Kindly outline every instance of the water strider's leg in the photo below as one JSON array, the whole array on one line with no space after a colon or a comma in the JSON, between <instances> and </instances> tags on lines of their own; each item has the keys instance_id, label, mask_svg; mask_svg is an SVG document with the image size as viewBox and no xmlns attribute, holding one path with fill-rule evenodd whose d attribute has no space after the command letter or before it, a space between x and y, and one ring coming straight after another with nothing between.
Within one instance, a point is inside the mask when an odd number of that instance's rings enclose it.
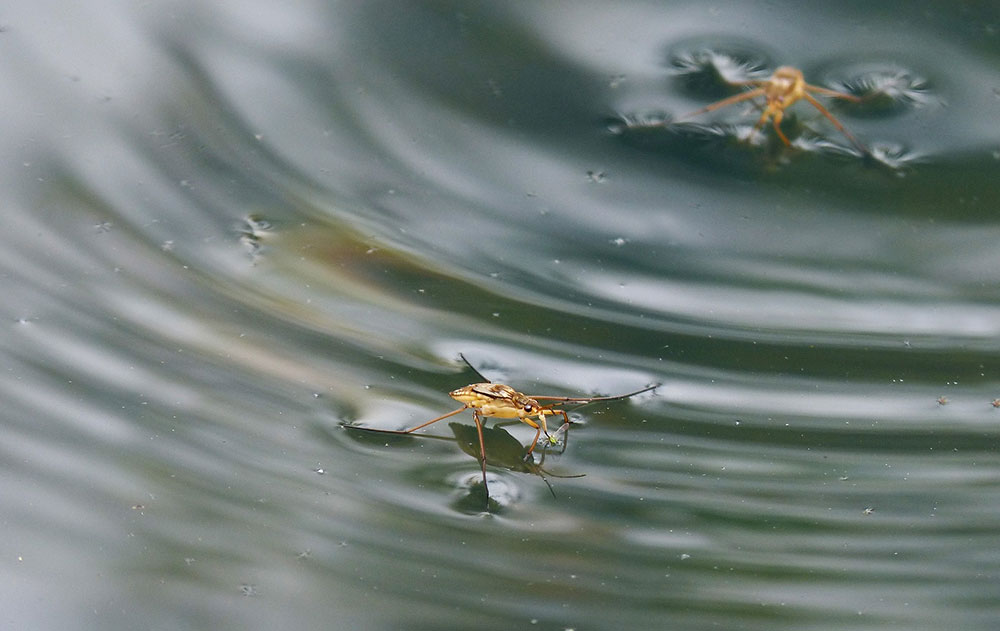
<instances>
[{"instance_id":1,"label":"water strider's leg","mask_svg":"<svg viewBox=\"0 0 1000 631\"><path fill-rule=\"evenodd\" d=\"M726 107L743 101L761 96L765 94L765 88L759 88L731 96L689 113L676 120L681 120L693 117L697 115Z\"/></svg>"},{"instance_id":2,"label":"water strider's leg","mask_svg":"<svg viewBox=\"0 0 1000 631\"><path fill-rule=\"evenodd\" d=\"M487 479L485 446L481 416L478 410L474 410L474 419L476 426L478 435L480 450L480 461L482 473L483 484L486 501L485 509L488 511L489 507L489 493Z\"/></svg>"},{"instance_id":3,"label":"water strider's leg","mask_svg":"<svg viewBox=\"0 0 1000 631\"><path fill-rule=\"evenodd\" d=\"M837 129L841 131L848 140L853 144L855 148L862 152L863 155L870 155L869 150L861 143L818 101L808 93L804 93L804 97L811 104L833 124Z\"/></svg>"},{"instance_id":4,"label":"water strider's leg","mask_svg":"<svg viewBox=\"0 0 1000 631\"><path fill-rule=\"evenodd\" d=\"M437 417L412 428L404 430L389 430L358 427L355 429L360 429L384 433L403 434L409 434L444 419L455 415L467 409L469 409L468 406L464 406L453 411Z\"/></svg>"}]
</instances>

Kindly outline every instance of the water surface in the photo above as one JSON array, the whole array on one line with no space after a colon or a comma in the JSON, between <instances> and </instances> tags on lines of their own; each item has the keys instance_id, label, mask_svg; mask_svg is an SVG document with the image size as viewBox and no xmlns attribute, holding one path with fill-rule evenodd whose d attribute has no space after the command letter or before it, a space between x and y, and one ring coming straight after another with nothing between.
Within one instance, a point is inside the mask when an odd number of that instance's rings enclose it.
<instances>
[{"instance_id":1,"label":"water surface","mask_svg":"<svg viewBox=\"0 0 1000 631\"><path fill-rule=\"evenodd\" d=\"M1000 291L998 14L987 5L738 3L307 3L278 9L267 3L92 3L88 9L55 2L11 7L1 16L4 134L1 370L3 618L16 628L662 629L991 629L1000 613L1000 468L998 461ZM401 430L456 408L447 392L477 380L460 353L488 378L540 396L614 394L661 382L655 393L576 409L568 445L545 453L544 472L518 462L517 448L534 434L526 425L489 433L491 511L481 511L480 466L462 445L475 433L468 413L436 424L425 439L355 432L343 424ZM752 128L759 112L742 104L687 120L683 116L733 92L706 61L757 77L791 64L815 84L846 91L881 82L885 97L859 106L823 101L873 155L862 156L808 103L790 111L791 149Z\"/></svg>"}]
</instances>

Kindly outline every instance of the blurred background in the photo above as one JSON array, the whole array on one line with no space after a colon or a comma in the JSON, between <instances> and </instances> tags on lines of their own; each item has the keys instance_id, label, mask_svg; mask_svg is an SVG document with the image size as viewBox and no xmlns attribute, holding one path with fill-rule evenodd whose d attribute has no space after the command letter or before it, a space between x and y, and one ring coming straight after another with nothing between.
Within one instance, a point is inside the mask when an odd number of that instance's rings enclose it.
<instances>
[{"instance_id":1,"label":"blurred background","mask_svg":"<svg viewBox=\"0 0 1000 631\"><path fill-rule=\"evenodd\" d=\"M0 9L0 153L0 309L0 446L0 620L11 629L796 629L994 629L1000 613L1000 248L1000 125L1000 11L993 3L491 2L45 2L10 2ZM654 393L579 408L565 449L539 450L536 466L519 463L516 444L530 441L531 428L505 426L489 469L492 509L482 511L479 464L467 448L471 413L428 427L431 438L365 433L343 425L403 430L457 407L446 393L478 379L458 353L489 378L536 396L618 394L662 382ZM859 104L819 98L872 154L861 153L808 102L786 113L787 148L747 102L690 118L684 115L739 91L725 81L765 78L782 64L800 68L811 84L871 97Z\"/></svg>"}]
</instances>

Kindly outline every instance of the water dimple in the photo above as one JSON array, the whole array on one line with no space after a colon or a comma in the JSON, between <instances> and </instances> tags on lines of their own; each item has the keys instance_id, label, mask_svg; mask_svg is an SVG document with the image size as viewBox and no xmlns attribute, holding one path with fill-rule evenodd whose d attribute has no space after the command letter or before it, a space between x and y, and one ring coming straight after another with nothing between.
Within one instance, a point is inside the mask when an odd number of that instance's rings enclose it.
<instances>
[{"instance_id":1,"label":"water dimple","mask_svg":"<svg viewBox=\"0 0 1000 631\"><path fill-rule=\"evenodd\" d=\"M883 143L874 143L870 145L870 158L876 162L894 171L898 176L902 176L906 174L906 167L912 166L920 162L923 156L898 144L881 142Z\"/></svg>"},{"instance_id":2,"label":"water dimple","mask_svg":"<svg viewBox=\"0 0 1000 631\"><path fill-rule=\"evenodd\" d=\"M236 229L241 243L249 256L254 259L260 252L263 236L272 230L272 226L271 222L257 214L251 214L244 217Z\"/></svg>"},{"instance_id":3,"label":"water dimple","mask_svg":"<svg viewBox=\"0 0 1000 631\"><path fill-rule=\"evenodd\" d=\"M487 472L487 480L489 492L488 498L489 506L488 512L485 503L487 499L481 474L477 472L473 474L462 474L452 479L455 490L451 504L453 509L466 514L493 513L500 512L520 501L521 497L521 490L518 484L507 477L498 475L492 472Z\"/></svg>"},{"instance_id":4,"label":"water dimple","mask_svg":"<svg viewBox=\"0 0 1000 631\"><path fill-rule=\"evenodd\" d=\"M670 56L670 66L673 73L681 82L687 90L703 96L720 97L733 92L735 88L733 84L742 81L765 78L773 65L768 55L750 43L730 42L717 42L710 46L679 46Z\"/></svg>"},{"instance_id":5,"label":"water dimple","mask_svg":"<svg viewBox=\"0 0 1000 631\"><path fill-rule=\"evenodd\" d=\"M605 120L605 128L612 134L617 136L625 134L631 130L665 128L673 120L670 115L660 110L652 110L630 113L622 113Z\"/></svg>"},{"instance_id":6,"label":"water dimple","mask_svg":"<svg viewBox=\"0 0 1000 631\"><path fill-rule=\"evenodd\" d=\"M831 88L862 98L860 102L842 104L843 109L848 110L854 116L865 117L876 117L897 115L905 111L923 106L937 99L927 79L915 72L898 65L889 63L869 63L842 66L827 73L825 77Z\"/></svg>"}]
</instances>

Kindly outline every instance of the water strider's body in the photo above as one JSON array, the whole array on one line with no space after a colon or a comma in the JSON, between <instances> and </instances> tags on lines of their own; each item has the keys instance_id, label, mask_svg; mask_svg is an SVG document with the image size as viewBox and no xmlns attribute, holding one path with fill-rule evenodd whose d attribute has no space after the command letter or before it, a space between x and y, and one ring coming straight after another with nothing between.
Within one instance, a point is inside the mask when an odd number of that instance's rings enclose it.
<instances>
[{"instance_id":1,"label":"water strider's body","mask_svg":"<svg viewBox=\"0 0 1000 631\"><path fill-rule=\"evenodd\" d=\"M587 397L528 396L507 385L486 381L458 388L449 393L452 398L461 403L462 407L406 430L382 430L366 428L357 428L377 432L397 434L409 434L444 419L472 409L479 439L479 456L483 477L483 484L488 502L489 495L486 477L486 460L482 426L484 417L520 420L536 430L535 436L525 455L526 460L530 458L542 432L553 442L557 440L548 433L546 416L562 415L565 424L559 430L569 426L570 420L565 410L553 408L560 405L576 403L581 404L622 399L655 389L659 384L647 387L637 391L617 396ZM462 355L462 359L474 371L479 374ZM540 404L539 400L553 401L545 405Z\"/></svg>"},{"instance_id":2,"label":"water strider's body","mask_svg":"<svg viewBox=\"0 0 1000 631\"><path fill-rule=\"evenodd\" d=\"M449 393L452 398L466 405L456 412L471 408L476 416L514 419L518 419L536 429L536 435L527 453L532 453L542 432L549 436L545 416L560 414L564 417L565 422L569 424L569 418L565 411L543 406L535 399L523 394L504 384L488 382L469 385L455 390ZM537 422L531 418L536 417Z\"/></svg>"},{"instance_id":3,"label":"water strider's body","mask_svg":"<svg viewBox=\"0 0 1000 631\"><path fill-rule=\"evenodd\" d=\"M789 146L790 142L780 128L785 110L800 100L806 100L834 125L863 155L869 155L869 150L852 135L811 93L858 102L864 100L857 96L806 83L803 73L799 69L789 66L781 66L768 79L733 82L734 85L755 87L750 90L721 100L688 114L684 118L719 109L733 104L763 96L765 100L762 113L753 129L759 130L770 120L777 135L785 145Z\"/></svg>"}]
</instances>

